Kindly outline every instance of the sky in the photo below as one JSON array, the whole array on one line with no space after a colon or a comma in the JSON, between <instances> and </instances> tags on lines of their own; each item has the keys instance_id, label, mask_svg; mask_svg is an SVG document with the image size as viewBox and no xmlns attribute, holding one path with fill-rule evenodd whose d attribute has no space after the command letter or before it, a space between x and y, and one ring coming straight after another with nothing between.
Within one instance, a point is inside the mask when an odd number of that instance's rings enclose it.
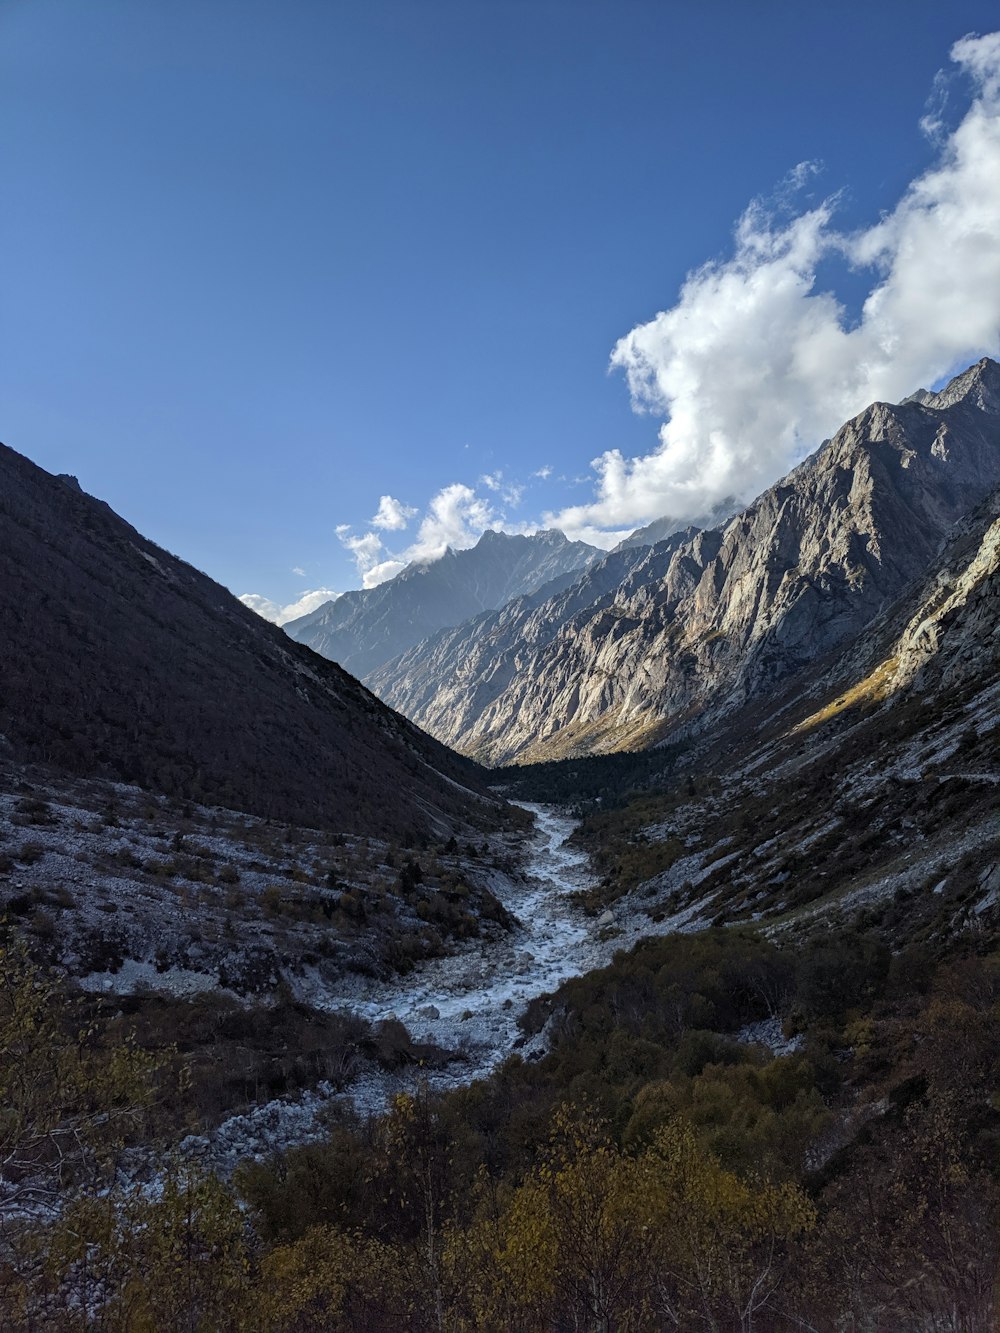
<instances>
[{"instance_id":1,"label":"sky","mask_svg":"<svg viewBox=\"0 0 1000 1333\"><path fill-rule=\"evenodd\" d=\"M543 0L0 0L0 439L52 472L69 472L147 535L281 619L452 546L471 545L489 525L519 532L550 525L601 545L663 513L692 518L727 494L751 498L872 399L900 397L1000 348L1000 41L995 4L904 0L811 6L796 1Z\"/></svg>"}]
</instances>

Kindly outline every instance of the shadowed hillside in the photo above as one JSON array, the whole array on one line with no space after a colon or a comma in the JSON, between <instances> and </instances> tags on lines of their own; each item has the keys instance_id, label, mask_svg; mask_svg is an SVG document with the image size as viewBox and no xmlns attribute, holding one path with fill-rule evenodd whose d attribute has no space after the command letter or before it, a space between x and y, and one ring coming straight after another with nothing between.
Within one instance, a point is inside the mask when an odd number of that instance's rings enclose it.
<instances>
[{"instance_id":1,"label":"shadowed hillside","mask_svg":"<svg viewBox=\"0 0 1000 1333\"><path fill-rule=\"evenodd\" d=\"M216 582L149 542L101 502L82 493L73 479L56 478L0 445L0 747L7 759L39 763L80 775L138 783L164 793L305 824L378 834L504 824L514 816L487 794L477 770L381 704L353 678L258 617Z\"/></svg>"}]
</instances>

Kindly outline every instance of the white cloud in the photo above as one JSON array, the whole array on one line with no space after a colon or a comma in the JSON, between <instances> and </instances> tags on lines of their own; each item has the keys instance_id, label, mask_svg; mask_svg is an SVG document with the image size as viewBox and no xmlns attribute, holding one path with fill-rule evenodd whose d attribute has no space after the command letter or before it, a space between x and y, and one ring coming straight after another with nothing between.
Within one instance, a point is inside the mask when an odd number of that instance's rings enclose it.
<instances>
[{"instance_id":1,"label":"white cloud","mask_svg":"<svg viewBox=\"0 0 1000 1333\"><path fill-rule=\"evenodd\" d=\"M292 574L301 577L305 577L305 570L300 567L293 567Z\"/></svg>"},{"instance_id":2,"label":"white cloud","mask_svg":"<svg viewBox=\"0 0 1000 1333\"><path fill-rule=\"evenodd\" d=\"M431 499L427 512L421 521L415 541L399 558L407 562L432 560L443 555L446 548L461 549L474 545L484 531L498 519L491 502L480 496L470 487L461 483L454 483L443 488Z\"/></svg>"},{"instance_id":3,"label":"white cloud","mask_svg":"<svg viewBox=\"0 0 1000 1333\"><path fill-rule=\"evenodd\" d=\"M574 541L581 541L604 550L610 550L634 531L634 526L630 526L616 530L583 524L573 528L571 532L567 531L567 535ZM555 526L554 520L549 523L544 526Z\"/></svg>"},{"instance_id":4,"label":"white cloud","mask_svg":"<svg viewBox=\"0 0 1000 1333\"><path fill-rule=\"evenodd\" d=\"M358 535L352 535L350 525L340 523L335 530L341 543L353 556L359 572L365 574L379 564L384 549L382 540L376 532L372 531Z\"/></svg>"},{"instance_id":5,"label":"white cloud","mask_svg":"<svg viewBox=\"0 0 1000 1333\"><path fill-rule=\"evenodd\" d=\"M945 134L945 115L949 100L951 77L948 71L940 70L935 75L930 93L925 104L924 114L919 121L920 129L933 144L940 145Z\"/></svg>"},{"instance_id":6,"label":"white cloud","mask_svg":"<svg viewBox=\"0 0 1000 1333\"><path fill-rule=\"evenodd\" d=\"M526 488L523 484L515 483L504 484L504 472L498 469L492 473L483 474L479 480L481 485L485 486L491 491L500 495L504 503L512 508L518 507L521 502Z\"/></svg>"},{"instance_id":7,"label":"white cloud","mask_svg":"<svg viewBox=\"0 0 1000 1333\"><path fill-rule=\"evenodd\" d=\"M262 617L279 625L283 625L320 607L325 603L338 597L340 593L327 589L318 589L305 593L293 603L283 606L259 594L243 594L238 599Z\"/></svg>"},{"instance_id":8,"label":"white cloud","mask_svg":"<svg viewBox=\"0 0 1000 1333\"><path fill-rule=\"evenodd\" d=\"M353 555L365 587L372 587L393 577L409 563L434 560L443 555L447 547L463 549L473 546L488 527L504 526L503 514L494 508L493 502L477 494L474 489L461 483L454 483L441 489L431 500L418 528L414 541L401 552L389 552L376 531L353 535L348 524L337 525L336 532L341 542ZM503 492L505 497L511 495L512 487Z\"/></svg>"},{"instance_id":9,"label":"white cloud","mask_svg":"<svg viewBox=\"0 0 1000 1333\"><path fill-rule=\"evenodd\" d=\"M1000 97L1000 31L984 35L970 34L955 42L950 53L952 60L970 74L978 86L979 93L985 101L996 103Z\"/></svg>"},{"instance_id":10,"label":"white cloud","mask_svg":"<svg viewBox=\"0 0 1000 1333\"><path fill-rule=\"evenodd\" d=\"M909 186L895 209L870 228L848 234L834 227L835 197L789 219L755 201L737 225L732 258L707 264L687 277L676 304L619 340L610 363L625 372L634 407L664 416L657 448L647 456L628 459L615 449L594 460L596 499L547 518L576 537L588 529L633 526L662 514L691 517L731 493L751 498L850 416L875 400L897 400L919 386L932 384L981 355L1000 352L1000 33L963 39L952 46L951 57L972 81L973 96L965 116L949 135L941 129L936 163ZM873 275L859 320L852 322L834 294L816 289L818 265L833 256ZM787 204L787 190L812 178L815 170L808 163L792 171L779 202Z\"/></svg>"},{"instance_id":11,"label":"white cloud","mask_svg":"<svg viewBox=\"0 0 1000 1333\"><path fill-rule=\"evenodd\" d=\"M534 478L543 480L547 479L552 474L553 468L548 465L544 465L530 475Z\"/></svg>"},{"instance_id":12,"label":"white cloud","mask_svg":"<svg viewBox=\"0 0 1000 1333\"><path fill-rule=\"evenodd\" d=\"M404 559L389 558L370 566L363 571L363 587L368 588L374 587L393 578L405 568L409 562Z\"/></svg>"},{"instance_id":13,"label":"white cloud","mask_svg":"<svg viewBox=\"0 0 1000 1333\"><path fill-rule=\"evenodd\" d=\"M410 519L416 515L417 510L404 504L390 495L382 495L375 515L370 521L374 528L385 530L404 530Z\"/></svg>"},{"instance_id":14,"label":"white cloud","mask_svg":"<svg viewBox=\"0 0 1000 1333\"><path fill-rule=\"evenodd\" d=\"M248 593L240 595L238 600L265 619L276 622L282 608L272 600L261 595Z\"/></svg>"}]
</instances>

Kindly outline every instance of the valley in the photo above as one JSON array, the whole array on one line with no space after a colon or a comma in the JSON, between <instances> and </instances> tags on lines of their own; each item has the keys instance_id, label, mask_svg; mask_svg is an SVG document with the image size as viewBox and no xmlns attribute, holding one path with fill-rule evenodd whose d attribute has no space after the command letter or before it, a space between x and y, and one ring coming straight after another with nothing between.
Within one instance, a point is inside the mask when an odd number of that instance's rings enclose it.
<instances>
[{"instance_id":1,"label":"valley","mask_svg":"<svg viewBox=\"0 0 1000 1333\"><path fill-rule=\"evenodd\" d=\"M807 673L815 661L845 646L923 573L953 525L1000 484L996 439L1000 423L1000 365L986 357L935 394L897 404L873 403L748 506L708 530L681 529L655 544L616 550L564 588L543 589L439 634L380 667L368 680L380 697L448 744L488 764L535 762L624 749L644 749L724 725L728 715Z\"/></svg>"},{"instance_id":2,"label":"valley","mask_svg":"<svg viewBox=\"0 0 1000 1333\"><path fill-rule=\"evenodd\" d=\"M552 537L489 540L345 603L367 654L415 634L419 616L394 620L415 582L431 619L482 607L373 669L366 686L143 537L102 504L8 450L0 452L0 605L5 693L0 699L0 1027L4 1036L1 1209L11 1233L0 1298L64 1322L76 1282L129 1333L137 1276L156 1237L190 1279L228 1293L214 1329L499 1330L597 1328L590 1265L609 1275L623 1328L662 1329L650 1302L668 1299L686 1330L707 1310L716 1328L957 1331L937 1316L949 1301L987 1333L999 1253L980 1239L999 1205L996 1016L1000 1009L1000 658L1000 365L982 360L938 393L862 412L784 480L710 530L661 521L602 557ZM770 1286L758 1318L733 1323L765 1272Z\"/></svg>"},{"instance_id":3,"label":"valley","mask_svg":"<svg viewBox=\"0 0 1000 1333\"><path fill-rule=\"evenodd\" d=\"M544 1041L524 1039L519 1024L530 1001L557 988L563 981L610 960L613 950L638 937L644 924L640 918L623 929L589 920L573 897L585 891L592 880L586 854L566 844L576 824L562 812L536 805L527 807L537 820L517 878L509 880L501 901L515 923L506 939L468 942L442 958L419 962L407 976L382 979L347 977L333 990L307 978L299 987L299 998L318 1009L357 1015L373 1029L403 1024L417 1049L434 1051L434 1061L417 1061L396 1069L365 1069L335 1087L327 1082L294 1101L278 1100L223 1122L209 1134L185 1140L183 1150L229 1175L242 1162L326 1135L331 1114L381 1115L401 1092L445 1092L488 1076L513 1050L536 1060L544 1050Z\"/></svg>"}]
</instances>

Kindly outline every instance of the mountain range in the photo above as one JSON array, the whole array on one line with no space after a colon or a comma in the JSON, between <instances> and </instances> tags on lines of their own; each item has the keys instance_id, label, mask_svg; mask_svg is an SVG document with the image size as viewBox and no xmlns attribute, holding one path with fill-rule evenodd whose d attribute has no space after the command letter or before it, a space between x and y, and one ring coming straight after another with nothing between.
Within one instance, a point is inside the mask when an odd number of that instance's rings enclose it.
<instances>
[{"instance_id":1,"label":"mountain range","mask_svg":"<svg viewBox=\"0 0 1000 1333\"><path fill-rule=\"evenodd\" d=\"M1000 365L986 357L936 393L923 392L900 404L875 403L850 421L799 466L740 513L712 529L678 531L650 546L627 546L590 565L575 581L535 592L423 641L369 675L378 696L450 745L491 765L637 747L704 730L749 701L765 697L848 642L928 569L953 527L1000 482Z\"/></svg>"},{"instance_id":2,"label":"mountain range","mask_svg":"<svg viewBox=\"0 0 1000 1333\"><path fill-rule=\"evenodd\" d=\"M75 1209L66 1273L42 1292L33 1255L64 1252L39 1229L20 1288L78 1310L80 1244L99 1258L110 1215L130 1226L86 1300L103 1309L120 1253L134 1253L133 1200L158 1177L162 1136L227 1206L233 1241L255 1230L221 1289L228 1300L261 1274L233 1328L256 1326L258 1306L295 1245L292 1281L314 1310L317 1271L335 1299L364 1272L369 1284L344 1326L388 1327L402 1307L426 1311L414 1328L439 1328L446 1298L464 1327L484 1325L463 1294L504 1276L490 1327L556 1327L566 1290L590 1293L593 1250L579 1244L578 1214L611 1216L611 1258L646 1254L650 1234L710 1238L713 1274L750 1255L775 1297L753 1327L902 1328L994 1328L1000 916L996 740L1000 709L1000 367L985 359L937 392L867 408L752 505L705 528L665 522L574 569L495 535L483 540L496 590L511 552L532 554L515 597L435 633L368 675L377 688L441 734L490 759L568 756L487 773L402 718L352 677L141 536L103 503L0 446L0 876L14 1135L23 1156L0 1174L0 1215L20 1219L26 1189L74 1201L60 1142L96 1181L74 1108L72 1070L96 1053L85 1106L121 1058L172 1062L155 1095L157 1144L140 1127L114 1161L122 1191L110 1214ZM539 1271L535 1234L562 1236L558 1271L575 1273L539 1321L536 1304L508 1305ZM411 1258L416 1234L477 1265L431 1294ZM216 1279L228 1241L170 1268L190 1286ZM725 1295L680 1320L751 1327ZM670 1267L628 1281L640 1323ZM760 1200L793 1204L789 1231L776 1239ZM695 1182L652 1226L648 1206L680 1180ZM509 1245L503 1226L525 1205L529 1245ZM191 1206L182 1200L176 1254L189 1251ZM536 830L488 784L538 809ZM389 634L399 587L374 599ZM570 1127L572 1157L540 1160ZM118 1105L105 1095L93 1123L114 1122Z\"/></svg>"},{"instance_id":3,"label":"mountain range","mask_svg":"<svg viewBox=\"0 0 1000 1333\"><path fill-rule=\"evenodd\" d=\"M601 554L594 546L568 540L559 530L544 530L530 536L514 535L488 530L473 548L464 550L447 549L443 556L432 561L413 563L390 580L370 589L352 590L303 617L285 624L286 633L362 678L384 663L445 626L455 625L483 611L493 609L556 578L583 569Z\"/></svg>"}]
</instances>

